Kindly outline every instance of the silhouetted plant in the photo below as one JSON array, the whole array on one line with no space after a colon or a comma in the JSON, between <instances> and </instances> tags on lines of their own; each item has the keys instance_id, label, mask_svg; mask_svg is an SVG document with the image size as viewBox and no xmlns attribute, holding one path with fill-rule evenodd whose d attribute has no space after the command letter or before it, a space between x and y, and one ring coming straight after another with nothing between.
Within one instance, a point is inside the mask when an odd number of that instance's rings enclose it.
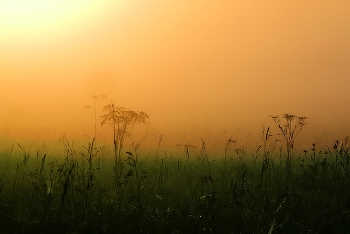
<instances>
[{"instance_id":1,"label":"silhouetted plant","mask_svg":"<svg viewBox=\"0 0 350 234\"><path fill-rule=\"evenodd\" d=\"M261 172L260 184L260 195L262 191L263 178L265 174L265 183L267 186L268 178L267 171L270 165L270 151L267 150L267 144L269 140L272 136L269 132L270 128L269 126L266 130L264 126L262 130L262 137L264 145L263 146L263 160Z\"/></svg>"},{"instance_id":2,"label":"silhouetted plant","mask_svg":"<svg viewBox=\"0 0 350 234\"><path fill-rule=\"evenodd\" d=\"M107 113L101 116L102 119L101 126L107 123L113 128L113 134L114 154L115 158L116 170L121 163L121 154L124 142L125 137L128 133L127 130L134 126L141 124L146 124L149 118L148 114L142 111L134 111L120 107L116 107L113 103L104 106L103 111ZM116 173L117 175L117 170Z\"/></svg>"},{"instance_id":3,"label":"silhouetted plant","mask_svg":"<svg viewBox=\"0 0 350 234\"><path fill-rule=\"evenodd\" d=\"M286 122L285 124L281 125L281 121L279 116L270 116L274 121L278 127L281 132L281 134L284 138L286 146L287 152L287 167L290 167L292 152L294 148L294 143L297 136L300 132L305 124L308 124L304 121L308 118L304 116L300 117L299 117L295 115L291 115L287 113L282 115L282 118L284 118Z\"/></svg>"},{"instance_id":4,"label":"silhouetted plant","mask_svg":"<svg viewBox=\"0 0 350 234\"><path fill-rule=\"evenodd\" d=\"M94 139L96 138L97 132L97 120L98 122L97 114L97 110L100 106L102 102L102 100L106 98L108 96L101 94L103 95L99 95L101 96L94 95L90 97L94 100L94 107L93 105L94 111L94 113L92 113L90 112L93 117L94 121ZM90 110L92 107L90 105L86 105L85 108L85 109Z\"/></svg>"}]
</instances>

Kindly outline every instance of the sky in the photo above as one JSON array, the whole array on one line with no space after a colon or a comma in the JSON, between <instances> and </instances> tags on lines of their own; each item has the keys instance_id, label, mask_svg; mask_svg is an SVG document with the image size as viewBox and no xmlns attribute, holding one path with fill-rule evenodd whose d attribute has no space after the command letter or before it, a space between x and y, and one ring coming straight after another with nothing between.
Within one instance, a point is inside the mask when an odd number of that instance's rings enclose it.
<instances>
[{"instance_id":1,"label":"sky","mask_svg":"<svg viewBox=\"0 0 350 234\"><path fill-rule=\"evenodd\" d=\"M300 134L300 147L307 147L314 142L331 143L350 134L349 109L350 65L350 2L345 0L333 1L284 1L270 0L224 1L153 0L149 1L133 0L98 1L86 0L67 1L21 0L0 0L0 139L19 142L27 140L42 142L59 139L64 132L68 140L80 140L88 142L94 135L94 112L83 107L96 105L98 117L104 113L100 109L112 101L115 105L146 112L150 115L149 125L133 128L132 135L136 141L153 142L156 146L161 133L167 145L184 144L200 145L200 138L213 144L225 144L225 139L231 137L243 143L259 142L262 128L271 126L271 133L277 135L279 131L269 115L293 114L308 117L308 123ZM110 141L111 128L97 124L98 138ZM93 95L106 95L104 99L94 102Z\"/></svg>"}]
</instances>

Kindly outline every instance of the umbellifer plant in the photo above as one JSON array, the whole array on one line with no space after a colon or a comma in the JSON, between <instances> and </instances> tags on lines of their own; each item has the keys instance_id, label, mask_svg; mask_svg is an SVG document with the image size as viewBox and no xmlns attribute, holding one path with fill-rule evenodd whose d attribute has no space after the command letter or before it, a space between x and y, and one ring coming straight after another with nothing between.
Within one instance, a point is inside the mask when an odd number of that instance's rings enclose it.
<instances>
[{"instance_id":1,"label":"umbellifer plant","mask_svg":"<svg viewBox=\"0 0 350 234\"><path fill-rule=\"evenodd\" d=\"M285 141L287 152L287 166L290 166L292 154L292 152L294 148L294 143L297 136L300 132L302 130L303 126L307 124L305 121L308 118L304 116L298 117L300 116L292 115L287 113L282 115L282 118L285 119L285 124L281 124L281 120L279 116L270 116L274 121L278 127Z\"/></svg>"},{"instance_id":2,"label":"umbellifer plant","mask_svg":"<svg viewBox=\"0 0 350 234\"><path fill-rule=\"evenodd\" d=\"M117 179L121 171L117 172L118 168L121 164L121 154L124 142L125 137L127 134L128 129L136 125L142 124L146 124L148 122L149 116L148 114L142 111L134 111L121 107L117 107L112 103L103 107L103 111L107 114L102 115L101 118L102 120L101 125L108 124L113 128L113 142L114 146L115 166L116 173Z\"/></svg>"}]
</instances>

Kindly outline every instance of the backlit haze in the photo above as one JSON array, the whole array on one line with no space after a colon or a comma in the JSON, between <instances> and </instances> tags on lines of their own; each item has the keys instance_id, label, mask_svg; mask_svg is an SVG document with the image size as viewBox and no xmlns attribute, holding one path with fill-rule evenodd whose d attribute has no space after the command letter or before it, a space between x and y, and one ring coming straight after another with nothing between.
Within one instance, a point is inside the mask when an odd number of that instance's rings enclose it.
<instances>
[{"instance_id":1,"label":"backlit haze","mask_svg":"<svg viewBox=\"0 0 350 234\"><path fill-rule=\"evenodd\" d=\"M350 90L350 1L265 1L215 1L161 0L141 1L137 0L95 1L78 0L72 1L10 1L0 0L0 138L7 148L13 143L57 141L64 132L69 141L90 142L94 135L94 102L93 95L107 95L97 103L97 117L102 115L101 107L113 101L115 105L147 112L150 117L150 125L135 127L128 142L139 141L143 145L157 145L159 136L163 133L163 143L170 147L179 144L201 145L200 137L207 142L209 146L223 147L226 138L231 137L247 147L259 145L262 126L271 126L271 134L275 135L279 132L269 115L280 115L287 113L308 117L307 124L301 133L297 148L311 148L311 143L329 144L350 134ZM110 127L97 125L97 139L102 143L112 143ZM85 105L90 105L92 109L86 110Z\"/></svg>"}]
</instances>

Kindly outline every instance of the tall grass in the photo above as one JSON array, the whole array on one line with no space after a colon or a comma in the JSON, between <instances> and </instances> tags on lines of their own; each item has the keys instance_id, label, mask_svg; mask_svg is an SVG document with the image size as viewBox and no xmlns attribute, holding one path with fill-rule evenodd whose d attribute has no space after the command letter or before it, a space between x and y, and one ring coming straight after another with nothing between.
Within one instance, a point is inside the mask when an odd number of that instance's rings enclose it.
<instances>
[{"instance_id":1,"label":"tall grass","mask_svg":"<svg viewBox=\"0 0 350 234\"><path fill-rule=\"evenodd\" d=\"M14 144L10 151L1 153L0 190L0 233L270 233L347 233L349 229L350 215L350 155L347 137L343 144L337 141L325 151L319 150L315 144L291 157L286 150L277 147L268 130L263 129L263 146L248 152L230 137L227 141L221 155L210 155L203 139L200 149L182 152L174 155L161 150L162 137L160 138L158 148L152 157L142 156L148 154L139 144L134 144L132 150L125 152L121 165L123 173L117 181L113 172L114 160L106 158L104 147L97 147L94 139L84 147L77 149L63 137L61 141L64 155L56 158L43 153L30 154L19 144Z\"/></svg>"}]
</instances>

